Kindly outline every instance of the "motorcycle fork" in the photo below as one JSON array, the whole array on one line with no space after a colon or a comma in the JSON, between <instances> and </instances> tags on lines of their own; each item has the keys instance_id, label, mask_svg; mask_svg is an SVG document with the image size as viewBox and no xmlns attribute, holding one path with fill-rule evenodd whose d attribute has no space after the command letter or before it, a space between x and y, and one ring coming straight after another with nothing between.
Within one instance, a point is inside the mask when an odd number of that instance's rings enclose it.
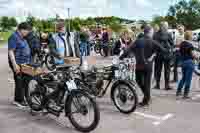
<instances>
[{"instance_id":1,"label":"motorcycle fork","mask_svg":"<svg viewBox=\"0 0 200 133\"><path fill-rule=\"evenodd\" d=\"M110 85L112 81L113 80L109 80L101 95L98 97L103 97L106 93L108 89L108 88Z\"/></svg>"},{"instance_id":2,"label":"motorcycle fork","mask_svg":"<svg viewBox=\"0 0 200 133\"><path fill-rule=\"evenodd\" d=\"M75 97L76 100L71 99L74 101L72 101L76 109L75 113L76 112L82 112L80 113L84 112L83 107L82 109L83 105L83 101L77 96L73 96L72 94L72 97Z\"/></svg>"}]
</instances>

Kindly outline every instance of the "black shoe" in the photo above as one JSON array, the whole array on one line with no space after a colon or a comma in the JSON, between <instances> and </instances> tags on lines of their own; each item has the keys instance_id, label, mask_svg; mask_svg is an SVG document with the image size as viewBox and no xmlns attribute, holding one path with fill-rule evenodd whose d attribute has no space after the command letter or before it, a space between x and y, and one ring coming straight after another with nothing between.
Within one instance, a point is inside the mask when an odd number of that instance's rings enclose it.
<instances>
[{"instance_id":1,"label":"black shoe","mask_svg":"<svg viewBox=\"0 0 200 133\"><path fill-rule=\"evenodd\" d=\"M190 99L191 97L190 98L189 93L184 93L183 99Z\"/></svg>"},{"instance_id":2,"label":"black shoe","mask_svg":"<svg viewBox=\"0 0 200 133\"><path fill-rule=\"evenodd\" d=\"M185 89L183 99L190 99L189 94L189 87L185 87L184 91Z\"/></svg>"},{"instance_id":3,"label":"black shoe","mask_svg":"<svg viewBox=\"0 0 200 133\"><path fill-rule=\"evenodd\" d=\"M140 107L148 107L150 105L148 103L142 102L137 105Z\"/></svg>"},{"instance_id":4,"label":"black shoe","mask_svg":"<svg viewBox=\"0 0 200 133\"><path fill-rule=\"evenodd\" d=\"M155 89L160 90L160 86L158 85L157 85L152 89Z\"/></svg>"},{"instance_id":5,"label":"black shoe","mask_svg":"<svg viewBox=\"0 0 200 133\"><path fill-rule=\"evenodd\" d=\"M191 99L191 97L187 95L185 95L184 94L183 99Z\"/></svg>"},{"instance_id":6,"label":"black shoe","mask_svg":"<svg viewBox=\"0 0 200 133\"><path fill-rule=\"evenodd\" d=\"M171 87L166 87L165 90L168 91L174 89Z\"/></svg>"},{"instance_id":7,"label":"black shoe","mask_svg":"<svg viewBox=\"0 0 200 133\"><path fill-rule=\"evenodd\" d=\"M181 91L177 91L176 94L177 97L182 96L182 92Z\"/></svg>"}]
</instances>

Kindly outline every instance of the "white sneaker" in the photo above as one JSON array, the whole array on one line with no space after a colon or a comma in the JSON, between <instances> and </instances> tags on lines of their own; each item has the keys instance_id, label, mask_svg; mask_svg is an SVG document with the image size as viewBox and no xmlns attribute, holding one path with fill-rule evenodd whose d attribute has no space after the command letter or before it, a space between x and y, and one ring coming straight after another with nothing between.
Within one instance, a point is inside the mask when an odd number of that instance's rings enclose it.
<instances>
[{"instance_id":1,"label":"white sneaker","mask_svg":"<svg viewBox=\"0 0 200 133\"><path fill-rule=\"evenodd\" d=\"M14 101L13 104L14 105L20 108L22 108L22 109L27 107L27 106L18 102Z\"/></svg>"}]
</instances>

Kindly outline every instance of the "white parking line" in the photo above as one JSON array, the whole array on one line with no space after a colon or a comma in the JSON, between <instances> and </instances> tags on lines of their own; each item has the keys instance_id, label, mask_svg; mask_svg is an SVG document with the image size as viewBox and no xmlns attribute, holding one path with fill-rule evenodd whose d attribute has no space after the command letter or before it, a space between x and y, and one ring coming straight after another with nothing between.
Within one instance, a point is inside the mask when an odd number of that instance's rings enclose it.
<instances>
[{"instance_id":1,"label":"white parking line","mask_svg":"<svg viewBox=\"0 0 200 133\"><path fill-rule=\"evenodd\" d=\"M153 125L157 126L164 122L165 121L173 117L175 115L171 114L168 114L166 115L162 117L160 117L162 118L158 121L153 122Z\"/></svg>"},{"instance_id":2,"label":"white parking line","mask_svg":"<svg viewBox=\"0 0 200 133\"><path fill-rule=\"evenodd\" d=\"M170 113L163 116L159 116L147 114L139 112L134 112L135 114L143 117L151 119L156 120L156 121L152 123L153 125L157 126L164 122L165 121L173 117L174 115Z\"/></svg>"},{"instance_id":3,"label":"white parking line","mask_svg":"<svg viewBox=\"0 0 200 133\"><path fill-rule=\"evenodd\" d=\"M139 112L133 112L137 115L142 116L146 118L157 120L160 120L160 117L159 116L151 115Z\"/></svg>"}]
</instances>

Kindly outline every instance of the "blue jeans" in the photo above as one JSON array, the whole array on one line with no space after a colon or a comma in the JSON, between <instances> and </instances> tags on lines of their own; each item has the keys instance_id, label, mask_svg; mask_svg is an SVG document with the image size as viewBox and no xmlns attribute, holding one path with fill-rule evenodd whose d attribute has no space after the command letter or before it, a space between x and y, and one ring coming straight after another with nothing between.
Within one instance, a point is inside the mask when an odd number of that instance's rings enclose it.
<instances>
[{"instance_id":1,"label":"blue jeans","mask_svg":"<svg viewBox=\"0 0 200 133\"><path fill-rule=\"evenodd\" d=\"M80 57L81 61L81 65L82 63L82 58L83 56L87 56L87 43L85 42L81 42L80 45L80 53L81 59Z\"/></svg>"},{"instance_id":2,"label":"blue jeans","mask_svg":"<svg viewBox=\"0 0 200 133\"><path fill-rule=\"evenodd\" d=\"M81 42L80 45L80 52L81 56L87 56L87 43L85 42Z\"/></svg>"},{"instance_id":3,"label":"blue jeans","mask_svg":"<svg viewBox=\"0 0 200 133\"><path fill-rule=\"evenodd\" d=\"M183 87L185 87L185 90L184 91L188 93L189 93L191 85L192 78L194 69L194 65L192 60L191 59L189 60L183 61L182 66L182 78L179 83L177 92L181 92Z\"/></svg>"}]
</instances>

